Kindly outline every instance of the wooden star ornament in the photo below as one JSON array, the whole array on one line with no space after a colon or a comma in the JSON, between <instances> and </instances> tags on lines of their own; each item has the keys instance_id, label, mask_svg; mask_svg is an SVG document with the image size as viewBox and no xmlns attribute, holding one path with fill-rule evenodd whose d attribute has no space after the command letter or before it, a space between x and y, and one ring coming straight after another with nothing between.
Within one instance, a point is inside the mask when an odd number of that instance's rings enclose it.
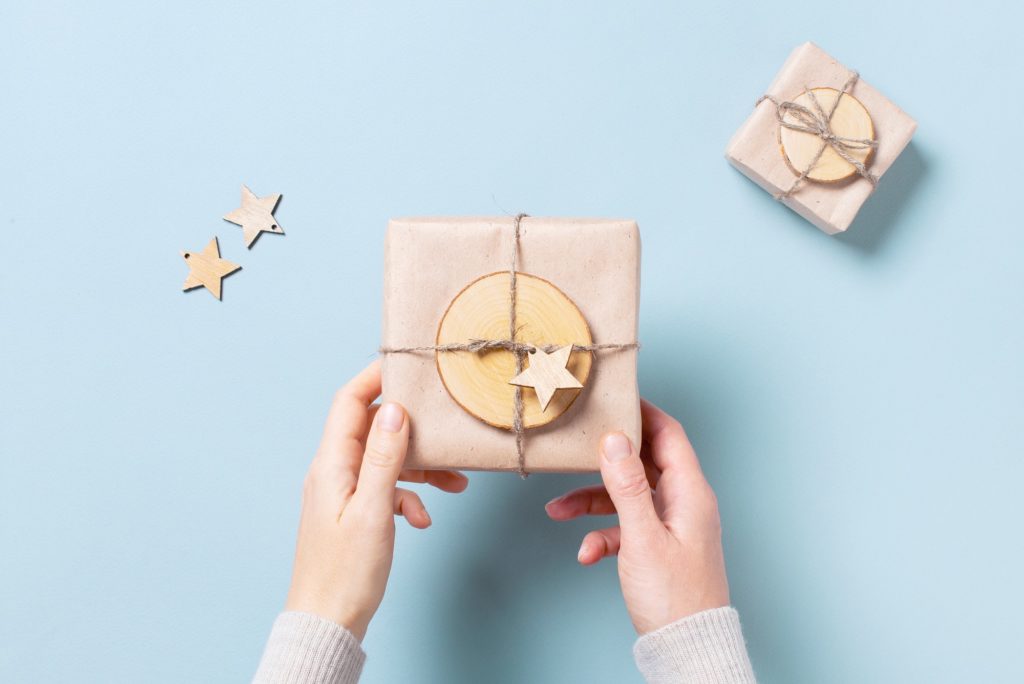
<instances>
[{"instance_id":1,"label":"wooden star ornament","mask_svg":"<svg viewBox=\"0 0 1024 684\"><path fill-rule=\"evenodd\" d=\"M572 350L572 345L568 345L547 353L538 348L534 353L529 355L529 367L511 379L509 384L525 387L529 387L534 389L541 407L541 411L545 411L556 390L561 389L579 389L583 387L582 383L568 371L566 367Z\"/></svg>"},{"instance_id":2,"label":"wooden star ornament","mask_svg":"<svg viewBox=\"0 0 1024 684\"><path fill-rule=\"evenodd\" d=\"M281 194L268 195L262 198L258 197L247 187L243 185L241 189L241 206L223 217L226 220L242 227L246 246L250 248L262 232L269 232L283 235L283 230L278 224L273 214L282 196Z\"/></svg>"},{"instance_id":3,"label":"wooden star ornament","mask_svg":"<svg viewBox=\"0 0 1024 684\"><path fill-rule=\"evenodd\" d=\"M220 301L221 298L222 279L242 267L219 257L219 244L215 236L201 252L181 252L183 257L191 268L183 287L184 291L203 286Z\"/></svg>"}]
</instances>

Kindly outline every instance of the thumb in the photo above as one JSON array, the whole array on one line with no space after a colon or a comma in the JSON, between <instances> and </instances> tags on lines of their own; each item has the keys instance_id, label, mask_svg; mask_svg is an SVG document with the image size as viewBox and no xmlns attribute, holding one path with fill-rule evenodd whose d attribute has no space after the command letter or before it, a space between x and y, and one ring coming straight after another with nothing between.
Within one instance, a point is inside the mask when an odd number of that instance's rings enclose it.
<instances>
[{"instance_id":1,"label":"thumb","mask_svg":"<svg viewBox=\"0 0 1024 684\"><path fill-rule=\"evenodd\" d=\"M600 465L602 479L619 516L620 524L624 538L650 534L659 528L661 524L654 507L651 491L641 459L628 438L621 432L607 433L602 439Z\"/></svg>"},{"instance_id":2,"label":"thumb","mask_svg":"<svg viewBox=\"0 0 1024 684\"><path fill-rule=\"evenodd\" d=\"M358 478L355 496L359 497L371 508L385 509L390 517L393 508L395 486L403 466L408 445L409 433L409 422L402 406L396 403L385 403L377 412L369 432Z\"/></svg>"}]
</instances>

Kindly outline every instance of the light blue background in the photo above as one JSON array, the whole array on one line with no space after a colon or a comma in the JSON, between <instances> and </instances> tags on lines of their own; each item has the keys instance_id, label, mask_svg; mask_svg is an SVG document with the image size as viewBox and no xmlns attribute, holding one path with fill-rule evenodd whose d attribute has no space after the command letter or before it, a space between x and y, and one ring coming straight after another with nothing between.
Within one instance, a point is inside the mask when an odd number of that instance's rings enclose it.
<instances>
[{"instance_id":1,"label":"light blue background","mask_svg":"<svg viewBox=\"0 0 1024 684\"><path fill-rule=\"evenodd\" d=\"M643 392L685 422L721 502L731 586L763 682L1020 682L1022 583L1022 260L1019 10L1013 3L748 4L613 3L65 3L34 1L0 5L0 388L0 681L243 681L251 675L287 587L302 478L333 390L372 358L378 342L383 229L389 216L503 213L635 217L644 236L640 379ZM365 682L638 682L630 651L634 636L617 587L614 561L586 570L574 562L578 541L597 521L558 525L545 519L542 502L589 477L476 474L465 496L425 493L435 524L426 533L400 527L393 581L366 642ZM829 238L771 199L722 160L724 145L794 46L813 38L918 119L919 133L845 237ZM235 207L243 181L259 194L285 193L277 215L287 236L264 235L250 252L221 215ZM187 270L177 252L201 247L218 234L223 256L245 267L225 283L225 300L179 291Z\"/></svg>"}]
</instances>

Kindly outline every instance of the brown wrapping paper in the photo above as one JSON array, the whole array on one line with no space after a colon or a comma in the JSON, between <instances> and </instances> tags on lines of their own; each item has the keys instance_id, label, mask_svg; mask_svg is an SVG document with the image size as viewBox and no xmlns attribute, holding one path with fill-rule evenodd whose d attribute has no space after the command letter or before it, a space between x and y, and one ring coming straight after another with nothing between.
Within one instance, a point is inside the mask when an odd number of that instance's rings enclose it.
<instances>
[{"instance_id":1,"label":"brown wrapping paper","mask_svg":"<svg viewBox=\"0 0 1024 684\"><path fill-rule=\"evenodd\" d=\"M780 149L775 106L766 100L760 103L730 141L726 153L727 159L739 170L773 195L788 191L797 176L787 164ZM874 188L867 179L856 176L851 181L834 184L804 182L793 195L781 201L827 234L845 232ZM878 144L868 170L880 180L909 142L916 128L917 122L861 78L850 91L867 109L872 119ZM793 52L765 93L780 101L793 100L806 88L827 87L841 89L852 72L811 42L805 43Z\"/></svg>"},{"instance_id":2,"label":"brown wrapping paper","mask_svg":"<svg viewBox=\"0 0 1024 684\"><path fill-rule=\"evenodd\" d=\"M440 320L454 296L477 277L510 268L514 219L510 217L486 218L457 217L392 219L386 236L382 346L393 348L433 345ZM548 279L573 300L586 319L595 343L629 343L637 340L639 289L640 236L634 220L528 218L522 220L518 271ZM450 396L439 377L433 352L383 354L383 400L402 403L412 420L407 467L433 469L519 470L514 433L488 425L463 410ZM602 433L621 429L638 445L641 427L636 373L637 349L598 351L586 387L563 415L546 426L525 430L525 470L570 472L598 470L598 443Z\"/></svg>"}]
</instances>

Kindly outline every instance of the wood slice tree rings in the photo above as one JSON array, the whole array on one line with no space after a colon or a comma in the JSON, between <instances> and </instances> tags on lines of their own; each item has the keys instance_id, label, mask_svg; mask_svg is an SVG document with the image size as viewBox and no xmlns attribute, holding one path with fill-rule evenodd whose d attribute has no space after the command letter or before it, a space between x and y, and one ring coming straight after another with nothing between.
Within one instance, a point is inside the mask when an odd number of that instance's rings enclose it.
<instances>
[{"instance_id":1,"label":"wood slice tree rings","mask_svg":"<svg viewBox=\"0 0 1024 684\"><path fill-rule=\"evenodd\" d=\"M869 113L862 103L847 92L842 97L830 121L832 132L839 137L861 140L874 139L874 127ZM794 173L801 174L814 160L824 142L818 135L779 126L779 140L783 155ZM828 145L806 177L810 180L823 183L841 182L857 174L857 169L849 162L841 157L832 146ZM826 113L831 110L841 91L831 88L815 88L810 90ZM851 157L866 165L873 151L869 146L862 149L851 149L847 151ZM792 101L817 113L817 108L808 92L804 92ZM784 121L800 124L791 112L785 112Z\"/></svg>"},{"instance_id":2,"label":"wood slice tree rings","mask_svg":"<svg viewBox=\"0 0 1024 684\"><path fill-rule=\"evenodd\" d=\"M449 394L465 410L482 421L499 428L512 429L515 387L508 383L516 374L515 355L510 351L496 349L479 352L460 351L436 353L438 372ZM517 328L516 341L534 345L590 345L592 340L589 328L582 314L569 297L551 283L539 277L518 273L516 306ZM439 325L435 344L466 343L475 339L503 340L509 338L510 276L507 271L486 275L472 282L452 300ZM532 428L550 423L566 411L582 390L578 389L558 389L545 411L541 410L536 393L531 388L522 388L524 428ZM592 353L573 351L567 365L567 370L585 386L593 362Z\"/></svg>"}]
</instances>

